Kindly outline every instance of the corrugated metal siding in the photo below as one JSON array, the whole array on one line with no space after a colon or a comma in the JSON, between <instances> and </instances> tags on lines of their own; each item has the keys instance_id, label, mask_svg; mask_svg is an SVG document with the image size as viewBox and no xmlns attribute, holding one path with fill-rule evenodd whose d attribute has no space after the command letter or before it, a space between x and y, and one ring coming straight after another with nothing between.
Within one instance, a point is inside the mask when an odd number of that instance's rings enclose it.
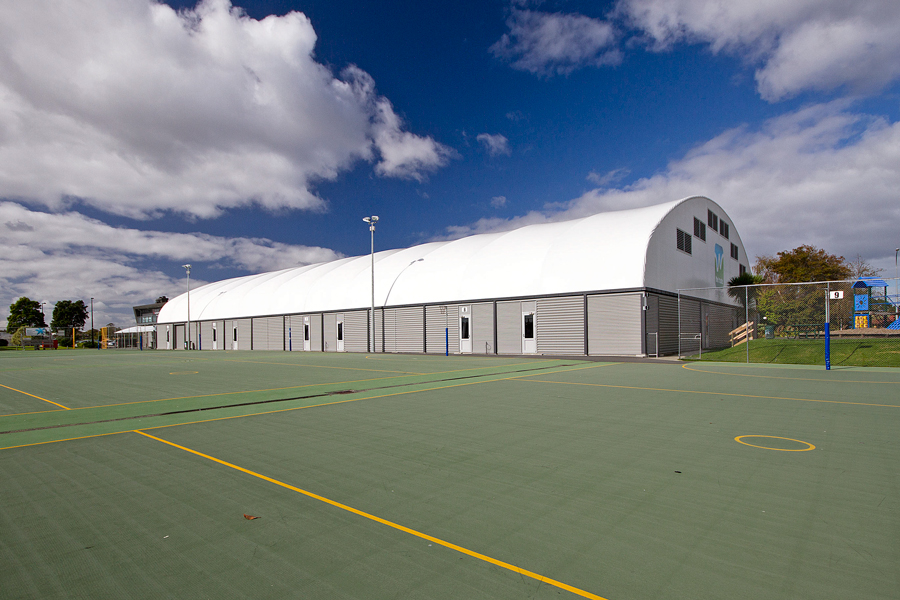
<instances>
[{"instance_id":1,"label":"corrugated metal siding","mask_svg":"<svg viewBox=\"0 0 900 600\"><path fill-rule=\"evenodd\" d=\"M273 316L267 318L268 326L267 346L269 350L274 350L283 351L286 347L284 344L284 316Z\"/></svg>"},{"instance_id":2,"label":"corrugated metal siding","mask_svg":"<svg viewBox=\"0 0 900 600\"><path fill-rule=\"evenodd\" d=\"M659 312L659 344L660 354L667 355L676 354L678 350L678 307L677 298L666 296L658 296Z\"/></svg>"},{"instance_id":3,"label":"corrugated metal siding","mask_svg":"<svg viewBox=\"0 0 900 600\"><path fill-rule=\"evenodd\" d=\"M183 350L185 346L185 324L175 324L173 328L173 348L177 350Z\"/></svg>"},{"instance_id":4,"label":"corrugated metal siding","mask_svg":"<svg viewBox=\"0 0 900 600\"><path fill-rule=\"evenodd\" d=\"M200 336L198 340L198 348L201 350L213 350L213 345L212 341L213 337L212 330L213 332L212 321L201 322L200 327Z\"/></svg>"},{"instance_id":5,"label":"corrugated metal siding","mask_svg":"<svg viewBox=\"0 0 900 600\"><path fill-rule=\"evenodd\" d=\"M539 354L563 355L584 355L584 303L583 296L538 299L536 310L537 350Z\"/></svg>"},{"instance_id":6,"label":"corrugated metal siding","mask_svg":"<svg viewBox=\"0 0 900 600\"><path fill-rule=\"evenodd\" d=\"M697 341L689 339L687 335L701 333L701 305L700 301L682 297L680 301L680 308L678 309L680 316L680 326L679 335L681 336L680 347L682 353L687 353L696 352L700 349Z\"/></svg>"},{"instance_id":7,"label":"corrugated metal siding","mask_svg":"<svg viewBox=\"0 0 900 600\"><path fill-rule=\"evenodd\" d=\"M238 338L237 349L242 350L248 350L252 349L251 344L251 319L242 319L233 321L238 330Z\"/></svg>"},{"instance_id":8,"label":"corrugated metal siding","mask_svg":"<svg viewBox=\"0 0 900 600\"><path fill-rule=\"evenodd\" d=\"M297 315L288 315L284 317L284 335L283 339L284 349L288 351L293 351L302 350L302 318ZM296 347L299 341L300 347Z\"/></svg>"},{"instance_id":9,"label":"corrugated metal siding","mask_svg":"<svg viewBox=\"0 0 900 600\"><path fill-rule=\"evenodd\" d=\"M385 352L421 352L423 345L423 313L421 307L407 307L395 309L385 309Z\"/></svg>"},{"instance_id":10,"label":"corrugated metal siding","mask_svg":"<svg viewBox=\"0 0 900 600\"><path fill-rule=\"evenodd\" d=\"M645 314L645 351L648 356L658 355L661 351L659 347L659 299L657 296L649 295L645 299L647 307Z\"/></svg>"},{"instance_id":11,"label":"corrugated metal siding","mask_svg":"<svg viewBox=\"0 0 900 600\"><path fill-rule=\"evenodd\" d=\"M310 351L323 351L322 326L323 318L321 314L308 315L310 318Z\"/></svg>"},{"instance_id":12,"label":"corrugated metal siding","mask_svg":"<svg viewBox=\"0 0 900 600\"><path fill-rule=\"evenodd\" d=\"M728 347L732 344L730 342L729 333L735 328L733 324L737 308L714 304L709 304L709 337L710 343L709 347L716 348Z\"/></svg>"},{"instance_id":13,"label":"corrugated metal siding","mask_svg":"<svg viewBox=\"0 0 900 600\"><path fill-rule=\"evenodd\" d=\"M333 313L323 315L324 333L324 345L323 347L326 352L337 352L336 333L336 328L337 314Z\"/></svg>"},{"instance_id":14,"label":"corrugated metal siding","mask_svg":"<svg viewBox=\"0 0 900 600\"><path fill-rule=\"evenodd\" d=\"M252 344L252 350L269 350L268 334L269 322L267 317L258 317L252 319L253 323L252 332L253 337Z\"/></svg>"},{"instance_id":15,"label":"corrugated metal siding","mask_svg":"<svg viewBox=\"0 0 900 600\"><path fill-rule=\"evenodd\" d=\"M589 355L640 355L642 350L641 305L641 294L630 294L614 295L588 296L588 307Z\"/></svg>"},{"instance_id":16,"label":"corrugated metal siding","mask_svg":"<svg viewBox=\"0 0 900 600\"><path fill-rule=\"evenodd\" d=\"M428 353L445 353L447 345L445 339L445 328L449 328L449 353L459 353L459 340L458 305L451 304L449 305L430 305L426 307L426 341Z\"/></svg>"},{"instance_id":17,"label":"corrugated metal siding","mask_svg":"<svg viewBox=\"0 0 900 600\"><path fill-rule=\"evenodd\" d=\"M367 352L367 328L368 322L367 317L368 311L343 312L344 318L343 324L344 340L344 350L348 352Z\"/></svg>"},{"instance_id":18,"label":"corrugated metal siding","mask_svg":"<svg viewBox=\"0 0 900 600\"><path fill-rule=\"evenodd\" d=\"M497 351L501 354L522 354L522 333L521 329L522 311L522 301L497 302Z\"/></svg>"},{"instance_id":19,"label":"corrugated metal siding","mask_svg":"<svg viewBox=\"0 0 900 600\"><path fill-rule=\"evenodd\" d=\"M480 354L495 354L494 343L493 303L480 303L472 305L472 331L473 353Z\"/></svg>"}]
</instances>

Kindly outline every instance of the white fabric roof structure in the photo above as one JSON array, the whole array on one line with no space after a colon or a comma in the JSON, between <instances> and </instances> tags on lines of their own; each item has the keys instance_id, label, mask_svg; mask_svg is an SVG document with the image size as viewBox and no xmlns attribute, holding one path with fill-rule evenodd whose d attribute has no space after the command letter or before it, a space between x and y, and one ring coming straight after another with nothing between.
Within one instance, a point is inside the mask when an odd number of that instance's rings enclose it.
<instances>
[{"instance_id":1,"label":"white fabric roof structure","mask_svg":"<svg viewBox=\"0 0 900 600\"><path fill-rule=\"evenodd\" d=\"M451 241L434 242L403 249L382 251L375 254L375 306L381 307L543 295L599 290L634 289L651 285L644 274L652 235L663 219L682 203L694 202L697 215L705 219L707 205L718 206L703 196L648 207L598 214L570 221L530 225L502 233L481 234ZM371 306L370 254L206 284L190 291L190 318L195 321L342 310L364 309ZM161 324L187 321L187 293L170 300L161 310L158 319ZM674 246L674 233L666 248Z\"/></svg>"},{"instance_id":2,"label":"white fabric roof structure","mask_svg":"<svg viewBox=\"0 0 900 600\"><path fill-rule=\"evenodd\" d=\"M155 331L155 326L149 325L137 325L131 327L119 330L115 332L115 335L122 334L147 333Z\"/></svg>"}]
</instances>

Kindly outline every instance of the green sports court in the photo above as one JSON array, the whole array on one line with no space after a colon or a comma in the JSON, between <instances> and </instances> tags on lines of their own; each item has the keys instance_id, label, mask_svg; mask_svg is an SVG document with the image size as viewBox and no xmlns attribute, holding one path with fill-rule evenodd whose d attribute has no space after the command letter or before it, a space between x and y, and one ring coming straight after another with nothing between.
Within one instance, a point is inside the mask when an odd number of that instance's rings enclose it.
<instances>
[{"instance_id":1,"label":"green sports court","mask_svg":"<svg viewBox=\"0 0 900 600\"><path fill-rule=\"evenodd\" d=\"M264 352L57 351L0 353L0 597L7 598L460 598L753 599L900 598L900 369L660 361L618 362L543 358Z\"/></svg>"}]
</instances>

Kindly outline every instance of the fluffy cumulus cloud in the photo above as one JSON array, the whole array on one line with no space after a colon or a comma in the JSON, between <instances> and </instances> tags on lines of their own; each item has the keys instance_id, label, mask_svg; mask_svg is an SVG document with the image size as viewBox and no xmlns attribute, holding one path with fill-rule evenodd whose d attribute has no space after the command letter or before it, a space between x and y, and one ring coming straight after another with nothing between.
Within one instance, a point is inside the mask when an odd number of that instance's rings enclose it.
<instances>
[{"instance_id":1,"label":"fluffy cumulus cloud","mask_svg":"<svg viewBox=\"0 0 900 600\"><path fill-rule=\"evenodd\" d=\"M75 212L56 214L36 211L14 202L0 202L0 245L5 249L0 258L0 328L4 327L9 304L22 295L51 304L61 299L88 299L95 296L95 317L98 322L114 321L120 324L133 321L131 306L151 301L161 294L179 294L185 281L165 274L157 265L174 262L177 266L188 260L196 266L206 263L253 272L258 272L333 260L341 256L326 248L290 245L257 238L228 238L196 233L184 234L113 227Z\"/></svg>"},{"instance_id":2,"label":"fluffy cumulus cloud","mask_svg":"<svg viewBox=\"0 0 900 600\"><path fill-rule=\"evenodd\" d=\"M778 100L806 90L830 90L845 86L857 91L882 87L900 76L900 4L894 0L793 0L789 2L762 0L751 2L722 2L718 0L620 0L616 13L645 33L655 49L665 50L680 42L706 42L714 52L723 51L738 55L759 66L755 74L761 96L769 100Z\"/></svg>"},{"instance_id":3,"label":"fluffy cumulus cloud","mask_svg":"<svg viewBox=\"0 0 900 600\"><path fill-rule=\"evenodd\" d=\"M877 266L893 268L897 224L900 220L900 203L897 198L900 180L900 124L851 111L845 103L836 102L811 106L773 119L756 128L740 127L725 131L671 163L664 171L624 187L593 189L563 205L553 205L514 219L487 218L469 225L448 228L445 237L453 238L474 233L506 230L532 223L571 219L599 212L645 206L695 195L705 195L720 203L730 215L743 239L753 244L747 250L752 254L772 254L807 242L853 259L858 253Z\"/></svg>"},{"instance_id":4,"label":"fluffy cumulus cloud","mask_svg":"<svg viewBox=\"0 0 900 600\"><path fill-rule=\"evenodd\" d=\"M418 179L446 162L452 152L433 139L409 133L387 99L377 95L371 76L352 66L337 76L313 58L316 35L307 17L296 12L255 21L225 0L203 0L192 10L179 12L151 0L88 0L64 3L33 0L0 4L0 195L60 209L75 197L105 211L137 218L171 210L209 218L229 207L251 203L270 208L316 209L323 204L313 189L317 181L332 179L359 160L372 161L381 176Z\"/></svg>"},{"instance_id":5,"label":"fluffy cumulus cloud","mask_svg":"<svg viewBox=\"0 0 900 600\"><path fill-rule=\"evenodd\" d=\"M553 13L513 8L507 21L508 31L489 49L495 56L509 61L513 68L545 76L568 73L585 66L615 65L621 63L622 55L616 46L617 38L616 28L611 23L577 14Z\"/></svg>"},{"instance_id":6,"label":"fluffy cumulus cloud","mask_svg":"<svg viewBox=\"0 0 900 600\"><path fill-rule=\"evenodd\" d=\"M511 151L508 138L500 134L493 134L481 133L476 136L476 140L480 143L488 154L493 157L503 155L507 156L511 155Z\"/></svg>"},{"instance_id":7,"label":"fluffy cumulus cloud","mask_svg":"<svg viewBox=\"0 0 900 600\"><path fill-rule=\"evenodd\" d=\"M777 101L808 90L827 91L844 88L854 93L876 90L896 80L900 74L900 3L895 0L815 0L723 2L719 0L619 0L609 15L601 20L574 13L566 14L513 9L507 23L509 30L491 49L494 55L509 60L513 67L542 75L565 74L582 67L618 64L622 57L617 47L619 40L642 41L654 51L667 51L681 43L706 44L715 53L724 52L741 58L754 68L759 93L768 101Z\"/></svg>"}]
</instances>

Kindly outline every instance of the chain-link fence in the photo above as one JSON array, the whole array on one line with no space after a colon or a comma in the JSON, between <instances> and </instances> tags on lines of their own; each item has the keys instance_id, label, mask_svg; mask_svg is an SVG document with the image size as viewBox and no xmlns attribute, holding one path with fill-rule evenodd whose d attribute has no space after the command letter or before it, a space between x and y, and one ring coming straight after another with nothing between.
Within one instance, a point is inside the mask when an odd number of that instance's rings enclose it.
<instances>
[{"instance_id":1,"label":"chain-link fence","mask_svg":"<svg viewBox=\"0 0 900 600\"><path fill-rule=\"evenodd\" d=\"M869 277L855 280L794 284L770 284L724 288L703 288L679 290L678 299L679 321L679 356L694 359L739 362L813 364L827 366L900 366L900 280Z\"/></svg>"}]
</instances>

